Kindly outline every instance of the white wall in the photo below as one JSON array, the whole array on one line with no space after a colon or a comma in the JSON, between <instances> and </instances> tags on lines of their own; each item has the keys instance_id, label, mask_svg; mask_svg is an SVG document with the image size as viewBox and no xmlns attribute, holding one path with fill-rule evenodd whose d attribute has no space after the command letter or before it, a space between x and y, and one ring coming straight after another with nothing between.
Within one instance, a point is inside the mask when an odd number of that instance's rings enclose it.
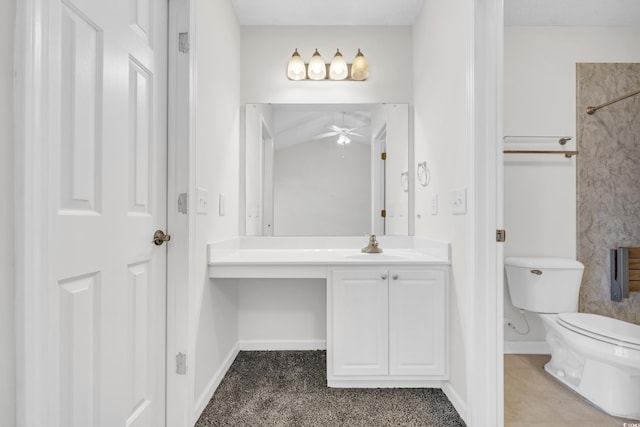
<instances>
[{"instance_id":1,"label":"white wall","mask_svg":"<svg viewBox=\"0 0 640 427\"><path fill-rule=\"evenodd\" d=\"M275 27L242 27L242 84L241 103L248 103L332 103L411 103L413 99L412 32L411 27ZM274 307L268 300L256 301L250 294L255 291L255 282L238 281L239 295L239 321L241 325L240 340L245 341L262 341L290 336L299 341L316 342L319 332L315 324L307 319L324 319L326 308L324 289L318 294L317 281L311 280L272 281L267 284L274 300L288 300L293 283L305 290L295 295L301 306L300 312L288 312L288 322L280 322ZM350 64L359 47L368 59L371 77L365 82L342 81L302 82L289 81L286 76L286 65L296 47L307 63L316 47L328 63L338 47ZM263 322L274 325L272 338L268 337L258 318ZM255 313L262 313L261 318Z\"/></svg>"},{"instance_id":2,"label":"white wall","mask_svg":"<svg viewBox=\"0 0 640 427\"><path fill-rule=\"evenodd\" d=\"M273 342L283 344L285 349L298 348L307 348L316 349L325 347L326 339L326 280L320 279L301 281L293 279L255 279L242 281L239 297L239 337L242 348L250 349L279 348ZM274 293L274 288L279 291Z\"/></svg>"},{"instance_id":3,"label":"white wall","mask_svg":"<svg viewBox=\"0 0 640 427\"><path fill-rule=\"evenodd\" d=\"M228 283L208 280L207 273L206 244L210 241L237 236L239 219L239 199L240 59L240 29L229 1L198 0L197 5L197 35L196 39L197 71L196 150L196 175L197 185L208 190L209 200L209 211L207 215L199 215L196 224L196 263L198 282L195 301L201 301L199 320L197 338L195 395L196 401L209 391L210 382L232 351L238 339L237 304L237 289ZM218 216L218 193L223 193L226 198L226 216ZM224 58L224 67L219 61Z\"/></svg>"},{"instance_id":4,"label":"white wall","mask_svg":"<svg viewBox=\"0 0 640 427\"><path fill-rule=\"evenodd\" d=\"M15 0L0 0L0 55L3 59L0 63L0 201L0 254L0 350L0 409L0 426L15 426L15 345L14 302L14 180L14 138L13 85L13 51L15 20Z\"/></svg>"},{"instance_id":5,"label":"white wall","mask_svg":"<svg viewBox=\"0 0 640 427\"><path fill-rule=\"evenodd\" d=\"M466 92L467 84L466 41L471 27L467 21L469 14L467 3L445 0L426 0L424 7L414 26L414 91L415 161L409 171L416 174L416 164L425 161L431 172L431 183L426 187L417 184L415 197L416 215L415 229L417 235L446 240L452 242L452 266L450 304L450 384L462 401L466 400L467 385L466 380L465 316L466 294L473 281L469 276L468 264L470 255L467 248L472 244L469 234L468 216L464 215L453 215L451 205L451 191L458 188L469 187L473 178L469 173L471 162L470 154L467 150L465 121L467 104ZM439 206L438 215L431 216L431 196L438 193ZM470 212L474 207L468 206Z\"/></svg>"},{"instance_id":6,"label":"white wall","mask_svg":"<svg viewBox=\"0 0 640 427\"><path fill-rule=\"evenodd\" d=\"M640 62L640 28L612 27L506 27L504 37L505 50L504 87L504 136L576 136L576 62ZM576 257L576 160L545 156L505 155L505 226L508 238L505 247L505 256L518 256L522 255ZM535 314L525 313L531 325L531 333L520 335L505 327L505 341L544 341L544 331L539 318ZM525 331L525 324L505 292L505 314L521 331ZM577 141L578 151L581 144Z\"/></svg>"}]
</instances>

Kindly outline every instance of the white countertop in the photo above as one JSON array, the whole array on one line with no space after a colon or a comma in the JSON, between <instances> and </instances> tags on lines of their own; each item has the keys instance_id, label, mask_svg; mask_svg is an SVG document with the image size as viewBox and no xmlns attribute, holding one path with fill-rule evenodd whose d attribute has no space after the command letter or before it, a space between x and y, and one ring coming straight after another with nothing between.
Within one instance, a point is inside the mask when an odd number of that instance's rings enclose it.
<instances>
[{"instance_id":1,"label":"white countertop","mask_svg":"<svg viewBox=\"0 0 640 427\"><path fill-rule=\"evenodd\" d=\"M326 277L327 267L346 266L365 266L372 265L401 266L450 265L450 246L448 242L437 241L419 237L387 236L378 237L379 246L383 249L383 253L377 254L362 253L360 249L368 243L367 237L242 237L210 243L208 249L209 278L271 277L296 277L321 278Z\"/></svg>"}]
</instances>

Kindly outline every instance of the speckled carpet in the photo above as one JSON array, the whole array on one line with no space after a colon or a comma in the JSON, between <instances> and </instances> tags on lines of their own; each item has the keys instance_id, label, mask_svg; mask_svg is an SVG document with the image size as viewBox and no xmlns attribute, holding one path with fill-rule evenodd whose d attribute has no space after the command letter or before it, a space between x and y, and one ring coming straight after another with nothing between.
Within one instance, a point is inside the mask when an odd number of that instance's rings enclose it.
<instances>
[{"instance_id":1,"label":"speckled carpet","mask_svg":"<svg viewBox=\"0 0 640 427\"><path fill-rule=\"evenodd\" d=\"M326 387L326 353L322 351L255 351L251 352L240 352L198 421L195 427L222 426L332 426L366 427L385 426L424 426L451 427L466 426L442 391L438 389L339 389Z\"/></svg>"}]
</instances>

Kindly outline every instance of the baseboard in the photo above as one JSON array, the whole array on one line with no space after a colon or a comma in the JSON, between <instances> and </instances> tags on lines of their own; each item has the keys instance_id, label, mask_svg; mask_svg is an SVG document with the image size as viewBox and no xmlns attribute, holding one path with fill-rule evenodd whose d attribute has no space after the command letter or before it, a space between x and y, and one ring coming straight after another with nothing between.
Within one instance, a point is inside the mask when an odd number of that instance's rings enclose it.
<instances>
[{"instance_id":1,"label":"baseboard","mask_svg":"<svg viewBox=\"0 0 640 427\"><path fill-rule=\"evenodd\" d=\"M550 348L546 341L504 341L504 354L551 354Z\"/></svg>"},{"instance_id":2,"label":"baseboard","mask_svg":"<svg viewBox=\"0 0 640 427\"><path fill-rule=\"evenodd\" d=\"M239 349L243 351L272 351L295 350L303 351L310 350L326 350L326 340L241 340L239 343Z\"/></svg>"},{"instance_id":3,"label":"baseboard","mask_svg":"<svg viewBox=\"0 0 640 427\"><path fill-rule=\"evenodd\" d=\"M203 393L197 398L195 408L195 420L198 420L220 384L239 352L239 345L235 344L225 359L223 364L208 383Z\"/></svg>"},{"instance_id":4,"label":"baseboard","mask_svg":"<svg viewBox=\"0 0 640 427\"><path fill-rule=\"evenodd\" d=\"M442 390L454 407L462 419L467 423L466 410L466 403L452 386L450 382L444 382L442 385Z\"/></svg>"}]
</instances>

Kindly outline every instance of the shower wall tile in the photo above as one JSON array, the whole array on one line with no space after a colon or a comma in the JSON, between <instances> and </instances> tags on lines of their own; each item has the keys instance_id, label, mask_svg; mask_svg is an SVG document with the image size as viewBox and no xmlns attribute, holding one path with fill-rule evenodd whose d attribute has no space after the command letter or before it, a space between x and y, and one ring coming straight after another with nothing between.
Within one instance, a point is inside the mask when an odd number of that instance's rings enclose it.
<instances>
[{"instance_id":1,"label":"shower wall tile","mask_svg":"<svg viewBox=\"0 0 640 427\"><path fill-rule=\"evenodd\" d=\"M609 272L609 250L619 246L640 246L640 95L622 101L597 111L594 115L585 114L587 107L598 105L633 91L640 89L640 64L626 63L579 63L576 70L577 92L577 137L579 154L577 158L577 251L578 259L586 265L580 295L580 311L599 314L635 323L640 325L640 293L631 293L630 298L621 302L610 301Z\"/></svg>"}]
</instances>

